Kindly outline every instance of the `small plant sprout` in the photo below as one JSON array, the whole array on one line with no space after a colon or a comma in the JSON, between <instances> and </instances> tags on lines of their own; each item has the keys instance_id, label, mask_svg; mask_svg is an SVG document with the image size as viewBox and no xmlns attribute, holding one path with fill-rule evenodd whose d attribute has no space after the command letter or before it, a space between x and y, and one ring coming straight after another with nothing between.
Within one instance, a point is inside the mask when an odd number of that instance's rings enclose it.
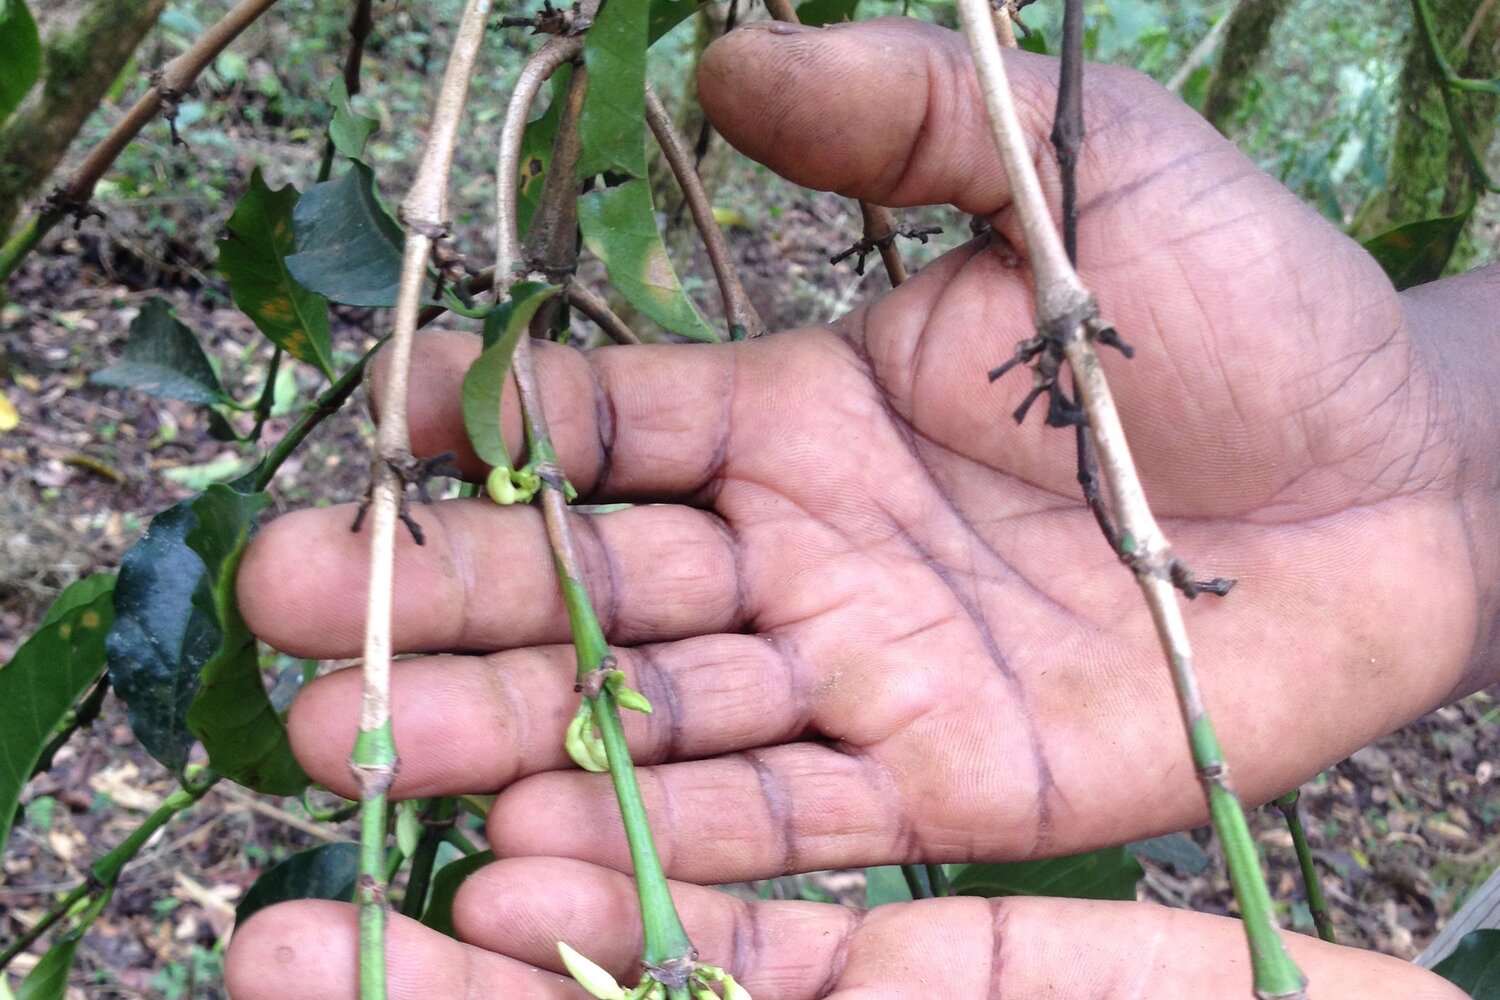
<instances>
[{"instance_id":1,"label":"small plant sprout","mask_svg":"<svg viewBox=\"0 0 1500 1000\"><path fill-rule=\"evenodd\" d=\"M559 941L557 947L569 975L598 1000L689 1000L751 1000L750 993L722 968L692 962L674 963L669 967L649 968L636 986L627 992L611 974L564 942ZM716 993L712 987L717 982L721 992Z\"/></svg>"}]
</instances>

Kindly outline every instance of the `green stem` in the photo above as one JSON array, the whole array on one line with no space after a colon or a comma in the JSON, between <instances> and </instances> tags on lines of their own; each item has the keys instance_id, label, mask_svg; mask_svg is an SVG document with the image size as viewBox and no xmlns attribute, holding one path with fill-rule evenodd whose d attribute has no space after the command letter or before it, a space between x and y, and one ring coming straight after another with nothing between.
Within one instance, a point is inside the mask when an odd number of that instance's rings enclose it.
<instances>
[{"instance_id":1,"label":"green stem","mask_svg":"<svg viewBox=\"0 0 1500 1000\"><path fill-rule=\"evenodd\" d=\"M366 788L361 790L360 870L354 900L359 906L360 947L359 960L361 1000L385 1000L385 956L384 945L386 866L385 846L388 814L387 789L397 763L391 723L388 717L381 727L358 733L352 755L352 766Z\"/></svg>"},{"instance_id":2,"label":"green stem","mask_svg":"<svg viewBox=\"0 0 1500 1000\"><path fill-rule=\"evenodd\" d=\"M454 826L448 826L444 832L443 839L466 856L471 856L480 852L480 848L461 831Z\"/></svg>"},{"instance_id":3,"label":"green stem","mask_svg":"<svg viewBox=\"0 0 1500 1000\"><path fill-rule=\"evenodd\" d=\"M1458 139L1475 186L1493 192L1500 192L1500 186L1490 177L1480 151L1475 148L1473 139L1465 125L1455 101L1455 90L1460 89L1489 91L1485 82L1464 80L1454 69L1444 53L1435 32L1426 0L1412 0L1415 18L1430 55L1443 78L1442 99L1452 134Z\"/></svg>"},{"instance_id":4,"label":"green stem","mask_svg":"<svg viewBox=\"0 0 1500 1000\"><path fill-rule=\"evenodd\" d=\"M1241 802L1223 781L1226 770L1223 754L1210 720L1205 713L1194 720L1190 733L1190 744L1196 769L1205 788L1213 824L1222 844L1232 885L1249 945L1256 996L1263 999L1304 996L1305 978L1286 952L1273 915L1273 904Z\"/></svg>"},{"instance_id":5,"label":"green stem","mask_svg":"<svg viewBox=\"0 0 1500 1000\"><path fill-rule=\"evenodd\" d=\"M0 952L0 971L57 923L74 912L79 903L92 895L94 899L89 908L96 914L110 899L123 869L160 829L203 796L218 780L218 775L212 775L200 785L179 788L169 795L158 808L116 847L96 860L90 869L89 880L71 891L30 928Z\"/></svg>"},{"instance_id":6,"label":"green stem","mask_svg":"<svg viewBox=\"0 0 1500 1000\"><path fill-rule=\"evenodd\" d=\"M254 490L258 492L266 488L281 465L311 432L326 418L339 410L360 384L368 362L385 342L384 337L325 390L294 425L272 449L254 471Z\"/></svg>"},{"instance_id":7,"label":"green stem","mask_svg":"<svg viewBox=\"0 0 1500 1000\"><path fill-rule=\"evenodd\" d=\"M649 968L692 957L693 949L670 896L666 879L658 857L613 693L606 689L593 702L594 718L604 744L614 787L627 837L640 901L644 933L643 961Z\"/></svg>"},{"instance_id":8,"label":"green stem","mask_svg":"<svg viewBox=\"0 0 1500 1000\"><path fill-rule=\"evenodd\" d=\"M927 885L923 883L921 868L917 865L902 864L899 869L906 883L910 894L913 900L930 898Z\"/></svg>"},{"instance_id":9,"label":"green stem","mask_svg":"<svg viewBox=\"0 0 1500 1000\"><path fill-rule=\"evenodd\" d=\"M249 436L250 442L258 441L265 423L274 404L275 388L283 353L281 346L276 344L267 369L266 379L260 397L254 405L255 422Z\"/></svg>"},{"instance_id":10,"label":"green stem","mask_svg":"<svg viewBox=\"0 0 1500 1000\"><path fill-rule=\"evenodd\" d=\"M932 895L936 897L945 897L953 895L952 890L942 865L938 864L925 864L924 869Z\"/></svg>"},{"instance_id":11,"label":"green stem","mask_svg":"<svg viewBox=\"0 0 1500 1000\"><path fill-rule=\"evenodd\" d=\"M1309 844L1299 808L1300 789L1295 790L1276 800L1275 804L1284 817L1292 837L1294 849L1301 871L1307 896L1309 910L1319 937L1330 943L1336 943L1336 934L1319 875Z\"/></svg>"}]
</instances>

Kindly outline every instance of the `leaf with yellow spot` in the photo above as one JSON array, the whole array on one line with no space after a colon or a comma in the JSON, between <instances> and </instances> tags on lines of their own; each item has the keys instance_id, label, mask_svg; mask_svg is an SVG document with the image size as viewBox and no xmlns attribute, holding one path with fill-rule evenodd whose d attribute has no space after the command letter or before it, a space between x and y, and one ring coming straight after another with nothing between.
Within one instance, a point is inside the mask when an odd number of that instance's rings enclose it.
<instances>
[{"instance_id":1,"label":"leaf with yellow spot","mask_svg":"<svg viewBox=\"0 0 1500 1000\"><path fill-rule=\"evenodd\" d=\"M102 676L106 663L105 641L114 619L112 598L115 579L111 574L96 574L73 583L53 603L41 625L0 671L0 847L4 844L22 790L47 745L75 705Z\"/></svg>"},{"instance_id":2,"label":"leaf with yellow spot","mask_svg":"<svg viewBox=\"0 0 1500 1000\"><path fill-rule=\"evenodd\" d=\"M320 369L328 378L333 377L327 303L323 296L302 287L292 277L283 259L296 251L292 213L300 195L293 186L270 189L257 168L228 222L228 236L219 242L219 267L228 280L235 303L269 339L292 356Z\"/></svg>"}]
</instances>

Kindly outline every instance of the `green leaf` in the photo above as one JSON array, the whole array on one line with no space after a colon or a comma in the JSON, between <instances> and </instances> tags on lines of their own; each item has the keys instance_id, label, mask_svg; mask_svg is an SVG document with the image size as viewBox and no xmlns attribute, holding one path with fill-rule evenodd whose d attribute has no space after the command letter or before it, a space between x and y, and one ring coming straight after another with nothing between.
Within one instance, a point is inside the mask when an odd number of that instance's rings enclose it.
<instances>
[{"instance_id":1,"label":"green leaf","mask_svg":"<svg viewBox=\"0 0 1500 1000\"><path fill-rule=\"evenodd\" d=\"M648 18L648 44L653 45L675 27L698 10L709 5L710 0L651 0Z\"/></svg>"},{"instance_id":2,"label":"green leaf","mask_svg":"<svg viewBox=\"0 0 1500 1000\"><path fill-rule=\"evenodd\" d=\"M236 908L236 925L241 926L257 911L280 902L299 899L322 899L348 901L353 898L359 872L359 846L354 843L333 843L322 845L294 854L259 877Z\"/></svg>"},{"instance_id":3,"label":"green leaf","mask_svg":"<svg viewBox=\"0 0 1500 1000\"><path fill-rule=\"evenodd\" d=\"M0 0L0 122L4 121L24 98L39 77L41 64L41 47L36 24L23 0Z\"/></svg>"},{"instance_id":4,"label":"green leaf","mask_svg":"<svg viewBox=\"0 0 1500 1000\"><path fill-rule=\"evenodd\" d=\"M439 869L433 877L427 906L421 918L423 924L453 938L458 938L452 919L452 907L457 893L466 877L496 860L493 851L486 850L457 859Z\"/></svg>"},{"instance_id":5,"label":"green leaf","mask_svg":"<svg viewBox=\"0 0 1500 1000\"><path fill-rule=\"evenodd\" d=\"M571 75L571 65L565 64L551 77L552 98L546 110L539 116L529 121L523 135L520 154L517 205L517 231L525 238L539 203L551 157L554 140Z\"/></svg>"},{"instance_id":6,"label":"green leaf","mask_svg":"<svg viewBox=\"0 0 1500 1000\"><path fill-rule=\"evenodd\" d=\"M105 639L114 621L112 595L115 579L111 574L98 574L76 581L55 599L41 624L0 671L0 846L4 845L24 787L50 739L75 705L99 679L105 668Z\"/></svg>"},{"instance_id":7,"label":"green leaf","mask_svg":"<svg viewBox=\"0 0 1500 1000\"><path fill-rule=\"evenodd\" d=\"M1136 884L1144 873L1138 861L1122 846L1073 856L1035 861L994 864L974 864L954 867L951 877L954 894L990 897L1023 895L1099 899L1132 900L1136 898Z\"/></svg>"},{"instance_id":8,"label":"green leaf","mask_svg":"<svg viewBox=\"0 0 1500 1000\"><path fill-rule=\"evenodd\" d=\"M853 20L858 0L807 0L797 8L797 15L803 25L817 27Z\"/></svg>"},{"instance_id":9,"label":"green leaf","mask_svg":"<svg viewBox=\"0 0 1500 1000\"><path fill-rule=\"evenodd\" d=\"M605 265L612 283L634 307L666 330L694 340L711 342L719 339L683 291L669 259L657 225L648 182L634 179L616 187L594 190L579 200L579 221L586 246Z\"/></svg>"},{"instance_id":10,"label":"green leaf","mask_svg":"<svg viewBox=\"0 0 1500 1000\"><path fill-rule=\"evenodd\" d=\"M396 301L403 248L402 229L376 196L372 170L357 160L340 178L315 185L300 197L293 214L296 252L285 259L289 272L299 284L334 301L355 306L392 307Z\"/></svg>"},{"instance_id":11,"label":"green leaf","mask_svg":"<svg viewBox=\"0 0 1500 1000\"><path fill-rule=\"evenodd\" d=\"M226 486L218 485L157 515L146 534L124 555L115 592L116 623L107 641L111 682L129 709L131 725L145 749L181 778L194 740L202 740L215 771L258 790L278 794L295 794L306 782L292 758L282 722L268 701L260 676L256 644L239 615L234 599L235 569L256 515L268 501L266 494L241 494Z\"/></svg>"},{"instance_id":12,"label":"green leaf","mask_svg":"<svg viewBox=\"0 0 1500 1000\"><path fill-rule=\"evenodd\" d=\"M646 75L647 23L651 7L643 0L624 0L606 4L585 36L584 61L588 71L588 88L579 120L580 160L577 173L581 180L613 169L637 178L646 177L644 94Z\"/></svg>"},{"instance_id":13,"label":"green leaf","mask_svg":"<svg viewBox=\"0 0 1500 1000\"><path fill-rule=\"evenodd\" d=\"M867 908L894 902L912 901L912 894L899 866L869 867L866 871L866 904Z\"/></svg>"},{"instance_id":14,"label":"green leaf","mask_svg":"<svg viewBox=\"0 0 1500 1000\"><path fill-rule=\"evenodd\" d=\"M1126 849L1137 858L1146 858L1170 865L1185 875L1200 875L1206 870L1210 862L1209 855L1186 834L1180 832L1126 844Z\"/></svg>"},{"instance_id":15,"label":"green leaf","mask_svg":"<svg viewBox=\"0 0 1500 1000\"><path fill-rule=\"evenodd\" d=\"M377 119L361 114L353 109L344 78L336 77L329 93L329 100L333 107L333 114L328 127L328 136L337 151L351 160L362 160L368 137L378 129L379 123Z\"/></svg>"},{"instance_id":16,"label":"green leaf","mask_svg":"<svg viewBox=\"0 0 1500 1000\"><path fill-rule=\"evenodd\" d=\"M1043 55L1048 54L1048 48L1044 32L1039 28L1033 27L1028 34L1018 34L1018 47L1025 51Z\"/></svg>"},{"instance_id":17,"label":"green leaf","mask_svg":"<svg viewBox=\"0 0 1500 1000\"><path fill-rule=\"evenodd\" d=\"M484 332L485 348L466 373L462 386L462 405L466 431L478 456L490 466L500 468L513 468L501 425L501 399L507 373L516 344L526 333L531 320L540 306L558 291L555 287L537 282L519 282L511 289L510 298L505 305L492 311L486 318Z\"/></svg>"},{"instance_id":18,"label":"green leaf","mask_svg":"<svg viewBox=\"0 0 1500 1000\"><path fill-rule=\"evenodd\" d=\"M67 992L69 974L71 970L75 953L83 931L82 927L74 929L55 942L21 983L15 994L15 1000L64 1000Z\"/></svg>"},{"instance_id":19,"label":"green leaf","mask_svg":"<svg viewBox=\"0 0 1500 1000\"><path fill-rule=\"evenodd\" d=\"M1472 200L1455 214L1404 223L1364 241L1363 246L1376 259L1398 290L1436 280L1442 273L1461 237L1476 203Z\"/></svg>"},{"instance_id":20,"label":"green leaf","mask_svg":"<svg viewBox=\"0 0 1500 1000\"><path fill-rule=\"evenodd\" d=\"M228 236L219 242L219 267L226 277L236 305L253 320L261 332L290 355L320 369L328 378L333 379L328 313L326 299L294 281L283 258L295 252L293 211L300 197L292 185L272 190L265 182L258 167L252 173L249 189L240 199L227 224Z\"/></svg>"},{"instance_id":21,"label":"green leaf","mask_svg":"<svg viewBox=\"0 0 1500 1000\"><path fill-rule=\"evenodd\" d=\"M253 530L255 517L270 502L268 493L242 494L224 485L211 486L193 506L196 524L186 535L185 542L201 559L204 566L203 584L194 593L194 603L216 620L220 636L217 649L199 671L200 686L185 719L208 753L210 766L219 774L265 794L293 795L305 788L309 780L294 759L282 719L269 700L260 671L258 644L239 613L235 586L239 562Z\"/></svg>"},{"instance_id":22,"label":"green leaf","mask_svg":"<svg viewBox=\"0 0 1500 1000\"><path fill-rule=\"evenodd\" d=\"M209 405L228 401L215 373L192 331L176 319L168 303L159 296L147 301L130 327L123 360L93 374L92 381L101 385L132 389L153 396Z\"/></svg>"},{"instance_id":23,"label":"green leaf","mask_svg":"<svg viewBox=\"0 0 1500 1000\"><path fill-rule=\"evenodd\" d=\"M1500 1000L1500 929L1481 929L1465 935L1451 954L1433 967L1432 971L1458 986L1476 1000Z\"/></svg>"}]
</instances>

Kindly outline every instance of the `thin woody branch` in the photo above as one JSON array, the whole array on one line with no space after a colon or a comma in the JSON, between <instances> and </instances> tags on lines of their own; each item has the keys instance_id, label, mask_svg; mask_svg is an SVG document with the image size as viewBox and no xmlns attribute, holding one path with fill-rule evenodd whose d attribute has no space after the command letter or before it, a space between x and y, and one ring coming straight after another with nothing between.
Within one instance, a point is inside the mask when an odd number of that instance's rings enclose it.
<instances>
[{"instance_id":1,"label":"thin woody branch","mask_svg":"<svg viewBox=\"0 0 1500 1000\"><path fill-rule=\"evenodd\" d=\"M566 287L565 293L569 305L577 309L592 321L614 341L619 344L641 344L641 340L619 316L612 311L604 299L578 284L570 282Z\"/></svg>"},{"instance_id":2,"label":"thin woody branch","mask_svg":"<svg viewBox=\"0 0 1500 1000\"><path fill-rule=\"evenodd\" d=\"M90 151L74 173L50 195L42 211L17 230L16 234L0 249L0 282L5 282L28 253L59 221L71 214L85 213L96 185L128 144L164 109L174 116L176 102L190 89L199 76L228 45L278 1L274 0L243 0L203 34L188 50L171 60L153 75L150 89L140 97L108 135Z\"/></svg>"},{"instance_id":3,"label":"thin woody branch","mask_svg":"<svg viewBox=\"0 0 1500 1000\"><path fill-rule=\"evenodd\" d=\"M1060 361L1071 369L1119 527L1119 553L1132 570L1143 593L1170 668L1194 763L1225 851L1250 946L1256 996L1263 998L1305 998L1305 978L1287 955L1272 920L1272 906L1241 806L1231 788L1226 765L1201 694L1177 589L1186 574L1152 514L1130 454L1119 417L1094 344L1113 333L1099 317L1097 305L1074 270L1052 221L1014 106L988 0L959 0L958 6L991 123L993 138L1007 177L1035 282L1038 335L1030 355L1054 387Z\"/></svg>"},{"instance_id":4,"label":"thin woody branch","mask_svg":"<svg viewBox=\"0 0 1500 1000\"><path fill-rule=\"evenodd\" d=\"M648 83L645 89L646 119L683 194L703 242L718 284L733 339L762 336L765 332L764 323L750 301L740 280L725 237L717 222L692 157L655 90Z\"/></svg>"},{"instance_id":5,"label":"thin woody branch","mask_svg":"<svg viewBox=\"0 0 1500 1000\"><path fill-rule=\"evenodd\" d=\"M907 272L896 243L897 236L908 234L899 227L892 212L886 207L860 200L859 204L863 226L863 238L852 248L852 253L859 254L861 246L878 250L892 287L898 286L906 280ZM799 25L800 20L790 0L766 0L767 10L775 20ZM861 268L864 254L860 254ZM845 254L834 260L842 259Z\"/></svg>"},{"instance_id":6,"label":"thin woody branch","mask_svg":"<svg viewBox=\"0 0 1500 1000\"><path fill-rule=\"evenodd\" d=\"M384 849L386 830L386 792L395 774L396 754L390 727L390 676L395 532L407 481L417 464L410 452L407 407L412 347L427 269L435 241L445 235L448 181L469 83L491 5L489 0L468 0L434 111L423 160L399 213L407 231L391 340L387 403L377 435L371 494L371 562L364 648L364 679L359 728L351 764L361 795L360 972L361 1000L385 1000L384 921Z\"/></svg>"}]
</instances>

